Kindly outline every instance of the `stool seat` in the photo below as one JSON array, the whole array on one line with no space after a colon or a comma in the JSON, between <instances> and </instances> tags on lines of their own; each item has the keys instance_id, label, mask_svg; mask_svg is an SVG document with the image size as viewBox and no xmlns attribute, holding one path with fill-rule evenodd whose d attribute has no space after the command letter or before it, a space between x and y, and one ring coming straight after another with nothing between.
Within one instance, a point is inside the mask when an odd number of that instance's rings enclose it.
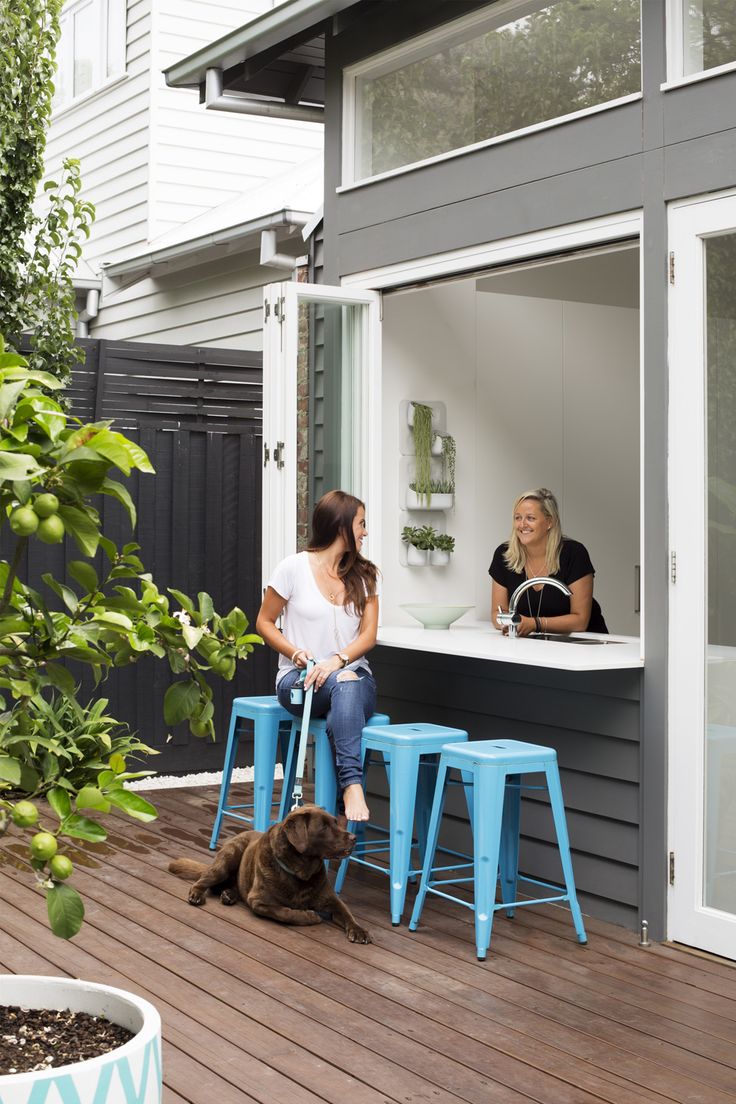
<instances>
[{"instance_id":1,"label":"stool seat","mask_svg":"<svg viewBox=\"0 0 736 1104\"><path fill-rule=\"evenodd\" d=\"M381 752L387 767L389 782L389 812L388 847L381 841L362 840L354 849L352 854L341 863L335 883L336 892L341 892L350 862L382 872L389 876L391 921L399 925L404 908L408 879L419 871L410 869L415 819L420 857L424 856L437 760L442 748L450 741L457 743L468 739L467 732L457 728L422 722L412 723L376 725L363 729L362 746L364 770L364 781L374 752ZM389 869L368 860L365 856L389 850ZM354 831L357 824L353 823L348 827Z\"/></svg>"},{"instance_id":2,"label":"stool seat","mask_svg":"<svg viewBox=\"0 0 736 1104\"><path fill-rule=\"evenodd\" d=\"M513 740L499 739L445 744L441 752L421 879L409 927L416 931L427 894L432 893L471 908L475 914L476 957L484 961L490 944L494 912L504 908L510 918L517 907L554 902L568 902L579 943L587 943L587 938L576 893L556 751L552 748ZM544 774L549 797L564 880L563 887L518 873L522 774ZM461 770L466 791L473 835L473 855L470 862L435 867L434 859L450 769ZM517 885L519 880L554 892L541 897L517 899ZM474 896L472 903L448 892L448 888L458 883L473 884ZM434 876L465 870L472 866L472 876ZM502 902L495 902L499 869Z\"/></svg>"}]
</instances>

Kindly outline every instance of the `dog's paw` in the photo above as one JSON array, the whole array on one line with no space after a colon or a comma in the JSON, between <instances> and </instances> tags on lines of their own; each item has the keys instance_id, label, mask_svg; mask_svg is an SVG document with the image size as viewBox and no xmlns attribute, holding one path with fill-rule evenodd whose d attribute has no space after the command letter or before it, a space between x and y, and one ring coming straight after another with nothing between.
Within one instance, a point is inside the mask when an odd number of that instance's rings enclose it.
<instances>
[{"instance_id":1,"label":"dog's paw","mask_svg":"<svg viewBox=\"0 0 736 1104\"><path fill-rule=\"evenodd\" d=\"M306 926L315 925L322 923L322 918L319 913L313 910L303 910L300 914L302 918L301 923Z\"/></svg>"},{"instance_id":2,"label":"dog's paw","mask_svg":"<svg viewBox=\"0 0 736 1104\"><path fill-rule=\"evenodd\" d=\"M204 904L206 896L204 892L194 890L190 890L188 897L188 902L194 906L200 906Z\"/></svg>"},{"instance_id":3,"label":"dog's paw","mask_svg":"<svg viewBox=\"0 0 736 1104\"><path fill-rule=\"evenodd\" d=\"M368 944L372 942L369 932L365 929L357 925L350 925L346 930L346 934L348 939L351 943Z\"/></svg>"},{"instance_id":4,"label":"dog's paw","mask_svg":"<svg viewBox=\"0 0 736 1104\"><path fill-rule=\"evenodd\" d=\"M224 890L220 896L220 900L223 905L230 906L237 904L240 899L238 892L235 890Z\"/></svg>"}]
</instances>

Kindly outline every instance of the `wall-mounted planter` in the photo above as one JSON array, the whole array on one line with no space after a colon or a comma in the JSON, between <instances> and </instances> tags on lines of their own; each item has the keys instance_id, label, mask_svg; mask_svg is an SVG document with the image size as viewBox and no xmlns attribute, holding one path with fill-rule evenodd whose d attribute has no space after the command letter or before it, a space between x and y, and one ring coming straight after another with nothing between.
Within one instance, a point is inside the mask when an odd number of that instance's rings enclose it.
<instances>
[{"instance_id":1,"label":"wall-mounted planter","mask_svg":"<svg viewBox=\"0 0 736 1104\"><path fill-rule=\"evenodd\" d=\"M407 545L407 564L410 566L426 566L429 561L429 550L425 549L420 549L412 545Z\"/></svg>"},{"instance_id":2,"label":"wall-mounted planter","mask_svg":"<svg viewBox=\"0 0 736 1104\"><path fill-rule=\"evenodd\" d=\"M413 402L409 400L407 411L408 426L413 427L415 406ZM436 425L439 420L440 411L433 406L432 409L432 424ZM427 406L431 404L423 404Z\"/></svg>"},{"instance_id":3,"label":"wall-mounted planter","mask_svg":"<svg viewBox=\"0 0 736 1104\"><path fill-rule=\"evenodd\" d=\"M451 553L447 551L438 549L431 549L429 555L429 561L431 566L445 566L450 563Z\"/></svg>"},{"instance_id":4,"label":"wall-mounted planter","mask_svg":"<svg viewBox=\"0 0 736 1104\"><path fill-rule=\"evenodd\" d=\"M431 449L431 454L434 456L441 456L443 449L443 438L441 434L435 434L433 438Z\"/></svg>"},{"instance_id":5,"label":"wall-mounted planter","mask_svg":"<svg viewBox=\"0 0 736 1104\"><path fill-rule=\"evenodd\" d=\"M440 510L451 509L453 505L454 495L450 494L432 493L429 504L424 496L420 496L410 488L407 489L406 504L408 510Z\"/></svg>"},{"instance_id":6,"label":"wall-mounted planter","mask_svg":"<svg viewBox=\"0 0 736 1104\"><path fill-rule=\"evenodd\" d=\"M131 993L104 985L67 978L24 975L2 975L2 1004L32 1009L67 1009L105 1018L136 1033L133 1038L119 1048L101 1056L46 1070L0 1076L0 1101L4 1104L30 1104L34 1101L62 1101L80 1104L160 1104L162 1097L161 1044L161 1024L158 1012L150 1003Z\"/></svg>"}]
</instances>

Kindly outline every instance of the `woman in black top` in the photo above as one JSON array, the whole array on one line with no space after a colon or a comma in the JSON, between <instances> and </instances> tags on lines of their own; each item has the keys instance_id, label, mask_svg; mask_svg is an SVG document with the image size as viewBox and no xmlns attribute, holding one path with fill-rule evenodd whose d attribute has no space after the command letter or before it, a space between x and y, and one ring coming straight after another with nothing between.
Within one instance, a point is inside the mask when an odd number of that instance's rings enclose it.
<instances>
[{"instance_id":1,"label":"woman in black top","mask_svg":"<svg viewBox=\"0 0 736 1104\"><path fill-rule=\"evenodd\" d=\"M563 536L557 502L553 493L544 487L521 495L514 504L512 533L509 541L496 549L489 572L492 578L492 616L494 625L499 628L496 618L498 610L508 611L510 595L527 578L546 576L560 579L572 592L569 598L554 587L529 588L521 597L517 610L522 619L517 631L518 636L526 636L537 631L563 634L586 631L604 634L608 632L599 604L593 597L594 568L584 545Z\"/></svg>"}]
</instances>

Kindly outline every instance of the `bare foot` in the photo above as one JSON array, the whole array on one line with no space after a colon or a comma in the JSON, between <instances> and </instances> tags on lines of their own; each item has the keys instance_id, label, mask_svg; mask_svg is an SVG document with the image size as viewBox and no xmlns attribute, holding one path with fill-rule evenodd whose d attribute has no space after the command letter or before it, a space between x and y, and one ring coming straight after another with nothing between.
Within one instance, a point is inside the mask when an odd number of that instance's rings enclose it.
<instances>
[{"instance_id":1,"label":"bare foot","mask_svg":"<svg viewBox=\"0 0 736 1104\"><path fill-rule=\"evenodd\" d=\"M366 803L362 785L356 784L348 785L343 792L343 799L345 807L345 813L346 821L363 822L368 821L369 817L369 810Z\"/></svg>"}]
</instances>

